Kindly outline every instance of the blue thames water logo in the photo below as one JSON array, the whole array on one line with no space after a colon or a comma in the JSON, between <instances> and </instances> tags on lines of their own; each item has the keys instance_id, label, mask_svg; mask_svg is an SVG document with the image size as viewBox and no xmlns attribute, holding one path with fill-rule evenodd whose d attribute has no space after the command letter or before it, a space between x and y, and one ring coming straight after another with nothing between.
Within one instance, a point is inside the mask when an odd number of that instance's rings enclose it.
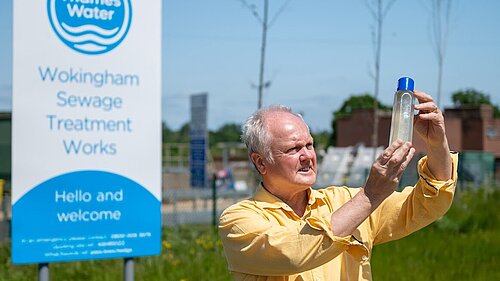
<instances>
[{"instance_id":1,"label":"blue thames water logo","mask_svg":"<svg viewBox=\"0 0 500 281\"><path fill-rule=\"evenodd\" d=\"M132 15L131 5L130 0L47 0L47 7L49 20L53 29L60 39L68 46L78 52L92 55L105 53L110 51L119 45L126 36L130 26Z\"/></svg>"}]
</instances>

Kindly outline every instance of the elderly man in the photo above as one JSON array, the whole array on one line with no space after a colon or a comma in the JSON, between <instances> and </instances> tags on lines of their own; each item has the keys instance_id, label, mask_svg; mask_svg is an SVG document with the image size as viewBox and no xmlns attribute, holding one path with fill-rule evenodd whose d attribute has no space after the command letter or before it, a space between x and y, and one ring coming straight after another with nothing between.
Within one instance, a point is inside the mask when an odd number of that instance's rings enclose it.
<instances>
[{"instance_id":1,"label":"elderly man","mask_svg":"<svg viewBox=\"0 0 500 281\"><path fill-rule=\"evenodd\" d=\"M415 107L419 112L415 120L414 130L426 140L428 154L419 161L418 167L420 178L414 187L407 187L401 192L395 192L401 176L414 154L411 142L404 143L399 140L391 144L373 163L367 180L363 188L333 187L316 190L311 188L316 178L317 161L312 138L308 128L301 116L282 106L274 106L259 110L249 118L243 128L243 139L248 148L250 158L263 180L252 198L233 205L226 209L220 217L219 230L230 269L236 280L372 280L370 259L373 246L403 237L429 224L446 212L451 205L457 178L457 154L449 151L443 116L430 96L416 90L415 97L420 101Z\"/></svg>"}]
</instances>

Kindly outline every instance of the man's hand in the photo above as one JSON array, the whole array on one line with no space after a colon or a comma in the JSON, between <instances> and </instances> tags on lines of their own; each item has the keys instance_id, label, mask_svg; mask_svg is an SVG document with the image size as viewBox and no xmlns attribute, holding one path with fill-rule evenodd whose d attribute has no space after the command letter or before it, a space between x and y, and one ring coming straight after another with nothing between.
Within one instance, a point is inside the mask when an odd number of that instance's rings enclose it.
<instances>
[{"instance_id":1,"label":"man's hand","mask_svg":"<svg viewBox=\"0 0 500 281\"><path fill-rule=\"evenodd\" d=\"M402 174L413 157L415 150L410 142L403 143L401 140L397 140L388 147L384 151L376 160L372 165L371 170L364 188L364 192L376 207L397 188Z\"/></svg>"},{"instance_id":2,"label":"man's hand","mask_svg":"<svg viewBox=\"0 0 500 281\"><path fill-rule=\"evenodd\" d=\"M415 105L415 109L419 110L419 114L415 118L414 123L414 128L417 133L425 140L428 146L438 145L442 144L443 140L446 139L445 130L444 117L442 113L437 106L430 95L420 91L415 91L414 94L420 103Z\"/></svg>"},{"instance_id":3,"label":"man's hand","mask_svg":"<svg viewBox=\"0 0 500 281\"><path fill-rule=\"evenodd\" d=\"M419 114L415 118L415 123L414 128L417 132L425 141L427 145L427 153L428 159L427 164L429 171L433 174L436 179L444 181L451 178L452 168L452 163L448 144L445 132L444 116L435 103L430 95L420 91L413 92L420 103L415 105L415 109L419 110Z\"/></svg>"},{"instance_id":4,"label":"man's hand","mask_svg":"<svg viewBox=\"0 0 500 281\"><path fill-rule=\"evenodd\" d=\"M401 176L413 156L415 150L409 142L403 144L402 140L397 140L386 149L383 154L379 156L372 166L368 179L363 189L359 192L350 200L332 214L331 219L331 225L334 236L344 236L351 235L354 230L371 214L376 207L395 190L398 185Z\"/></svg>"}]
</instances>

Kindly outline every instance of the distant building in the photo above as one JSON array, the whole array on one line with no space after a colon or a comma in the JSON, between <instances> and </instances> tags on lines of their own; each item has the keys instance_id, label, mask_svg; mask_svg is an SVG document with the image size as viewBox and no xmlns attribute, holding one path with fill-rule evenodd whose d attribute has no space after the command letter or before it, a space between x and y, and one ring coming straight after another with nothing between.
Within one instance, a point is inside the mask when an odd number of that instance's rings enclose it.
<instances>
[{"instance_id":1,"label":"distant building","mask_svg":"<svg viewBox=\"0 0 500 281\"><path fill-rule=\"evenodd\" d=\"M494 154L496 159L500 159L500 119L493 118L493 108L488 105L482 105L480 106L470 106L450 109L446 109L445 114L445 120L448 138L453 140L453 149L460 151L470 150L490 152Z\"/></svg>"},{"instance_id":2,"label":"distant building","mask_svg":"<svg viewBox=\"0 0 500 281\"><path fill-rule=\"evenodd\" d=\"M374 122L373 119L373 109L359 109L353 111L350 117L339 118L337 121L337 133L336 146L341 147L353 146L361 143L367 146L373 146L372 139ZM379 123L377 147L380 146L387 147L389 140L391 116L391 112L379 111Z\"/></svg>"},{"instance_id":3,"label":"distant building","mask_svg":"<svg viewBox=\"0 0 500 281\"><path fill-rule=\"evenodd\" d=\"M459 108L447 108L444 113L445 117L445 125L449 142L450 148L457 151L484 151L493 153L496 158L500 158L500 119L493 119L493 108L489 105L482 105L478 106L463 106ZM350 117L340 118L337 122L337 138L336 143L338 147L352 146L361 143L367 146L372 146L373 122L373 110L370 109L354 110ZM381 112L379 114L378 142L377 146L388 146L390 130L391 116L391 112ZM419 152L425 152L425 145L420 137L415 132L413 140L414 145Z\"/></svg>"},{"instance_id":4,"label":"distant building","mask_svg":"<svg viewBox=\"0 0 500 281\"><path fill-rule=\"evenodd\" d=\"M493 108L489 105L482 105L478 106L464 106L457 108L448 108L444 110L446 133L448 138L450 149L461 152L488 152L494 155L495 174L500 178L500 119L495 119L493 115ZM372 146L373 122L373 110L368 109L359 110L353 111L351 116L337 119L337 136L336 143L338 147L354 146L361 143L367 146ZM381 112L379 114L378 142L377 146L387 147L389 140L391 117L391 112ZM424 141L414 132L413 139L413 144L416 149L417 155L421 153L426 154L426 147Z\"/></svg>"}]
</instances>

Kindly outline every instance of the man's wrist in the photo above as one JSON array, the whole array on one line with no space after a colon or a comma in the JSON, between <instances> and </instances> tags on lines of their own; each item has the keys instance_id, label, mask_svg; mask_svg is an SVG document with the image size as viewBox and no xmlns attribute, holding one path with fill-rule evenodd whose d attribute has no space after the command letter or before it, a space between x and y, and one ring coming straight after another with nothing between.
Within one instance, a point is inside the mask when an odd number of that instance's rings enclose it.
<instances>
[{"instance_id":1,"label":"man's wrist","mask_svg":"<svg viewBox=\"0 0 500 281\"><path fill-rule=\"evenodd\" d=\"M369 207L370 211L370 213L380 205L385 198L384 197L377 194L373 194L369 192L370 191L365 188L361 188L361 190L358 194L360 202L364 205Z\"/></svg>"}]
</instances>

